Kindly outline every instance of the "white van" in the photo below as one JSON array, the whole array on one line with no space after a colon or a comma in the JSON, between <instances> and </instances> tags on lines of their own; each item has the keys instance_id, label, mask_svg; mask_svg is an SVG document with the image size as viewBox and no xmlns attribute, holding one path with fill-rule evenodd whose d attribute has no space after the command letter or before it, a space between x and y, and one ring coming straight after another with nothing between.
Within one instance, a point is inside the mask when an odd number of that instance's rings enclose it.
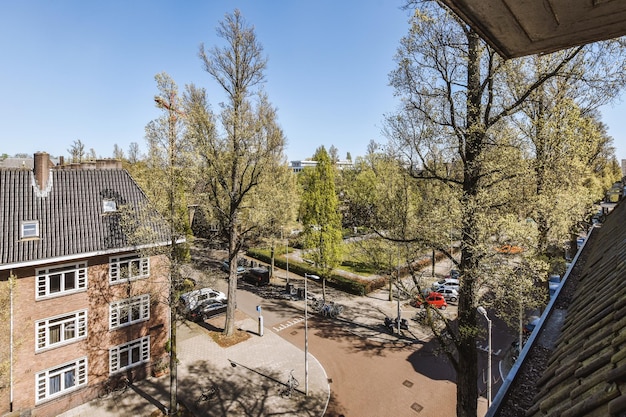
<instances>
[{"instance_id":1,"label":"white van","mask_svg":"<svg viewBox=\"0 0 626 417\"><path fill-rule=\"evenodd\" d=\"M185 293L180 296L180 303L184 314L194 309L201 304L208 302L226 302L227 298L225 294L219 291L209 288L202 288Z\"/></svg>"}]
</instances>

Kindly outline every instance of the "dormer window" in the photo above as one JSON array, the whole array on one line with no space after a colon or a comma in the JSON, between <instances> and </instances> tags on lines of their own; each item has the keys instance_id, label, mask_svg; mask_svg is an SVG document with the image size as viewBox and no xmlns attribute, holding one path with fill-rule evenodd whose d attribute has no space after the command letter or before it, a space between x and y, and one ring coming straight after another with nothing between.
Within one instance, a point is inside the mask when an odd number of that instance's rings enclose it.
<instances>
[{"instance_id":1,"label":"dormer window","mask_svg":"<svg viewBox=\"0 0 626 417\"><path fill-rule=\"evenodd\" d=\"M104 199L103 202L103 212L105 213L112 212L116 212L117 210L117 208L115 200L108 199Z\"/></svg>"},{"instance_id":2,"label":"dormer window","mask_svg":"<svg viewBox=\"0 0 626 417\"><path fill-rule=\"evenodd\" d=\"M39 223L36 219L31 221L23 221L21 225L21 238L27 239L28 238L35 238L39 237Z\"/></svg>"}]
</instances>

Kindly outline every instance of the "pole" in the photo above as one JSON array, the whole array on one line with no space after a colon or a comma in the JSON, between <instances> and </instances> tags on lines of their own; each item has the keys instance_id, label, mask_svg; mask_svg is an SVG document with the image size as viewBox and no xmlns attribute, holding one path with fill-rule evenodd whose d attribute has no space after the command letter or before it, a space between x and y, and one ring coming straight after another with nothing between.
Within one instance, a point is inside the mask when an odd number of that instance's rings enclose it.
<instances>
[{"instance_id":1,"label":"pole","mask_svg":"<svg viewBox=\"0 0 626 417\"><path fill-rule=\"evenodd\" d=\"M491 379L492 381L492 321L485 315L488 322L488 330L489 334L488 339L488 372L487 391L487 395L488 409L491 405L492 393L491 391L492 387Z\"/></svg>"},{"instance_id":2,"label":"pole","mask_svg":"<svg viewBox=\"0 0 626 417\"><path fill-rule=\"evenodd\" d=\"M488 325L488 360L487 371L488 375L487 382L487 397L488 409L491 404L492 394L491 386L492 374L492 321L488 316L485 308L481 306L477 307L477 311L484 316L487 321Z\"/></svg>"},{"instance_id":3,"label":"pole","mask_svg":"<svg viewBox=\"0 0 626 417\"><path fill-rule=\"evenodd\" d=\"M308 396L308 297L307 284L308 278L308 274L305 273L304 299L305 303L305 396Z\"/></svg>"},{"instance_id":4,"label":"pole","mask_svg":"<svg viewBox=\"0 0 626 417\"><path fill-rule=\"evenodd\" d=\"M400 292L399 277L399 268L398 266L397 275L397 287L398 291L397 298L397 334L400 335L401 327L401 320L400 299L400 295L399 290Z\"/></svg>"}]
</instances>

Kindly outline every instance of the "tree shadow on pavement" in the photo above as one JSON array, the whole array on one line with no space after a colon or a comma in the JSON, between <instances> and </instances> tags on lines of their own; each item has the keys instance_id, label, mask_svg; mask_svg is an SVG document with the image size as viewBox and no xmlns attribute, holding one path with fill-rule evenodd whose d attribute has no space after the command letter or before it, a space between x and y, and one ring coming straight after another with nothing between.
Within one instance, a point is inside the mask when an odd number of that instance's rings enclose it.
<instances>
[{"instance_id":1,"label":"tree shadow on pavement","mask_svg":"<svg viewBox=\"0 0 626 417\"><path fill-rule=\"evenodd\" d=\"M197 416L220 417L240 416L247 417L278 416L303 416L318 417L322 415L324 398L314 395L305 396L302 392L295 391L290 397L284 397L280 395L285 386L280 382L282 377L277 372L265 369L252 370L243 366L219 368L205 361L199 361L188 366L189 375L179 381L179 397L186 407ZM203 392L212 393L205 398L201 397Z\"/></svg>"},{"instance_id":2,"label":"tree shadow on pavement","mask_svg":"<svg viewBox=\"0 0 626 417\"><path fill-rule=\"evenodd\" d=\"M434 337L423 345L420 349L413 352L407 359L412 365L416 372L434 380L447 380L456 383L456 372L445 353L442 351L438 341Z\"/></svg>"}]
</instances>

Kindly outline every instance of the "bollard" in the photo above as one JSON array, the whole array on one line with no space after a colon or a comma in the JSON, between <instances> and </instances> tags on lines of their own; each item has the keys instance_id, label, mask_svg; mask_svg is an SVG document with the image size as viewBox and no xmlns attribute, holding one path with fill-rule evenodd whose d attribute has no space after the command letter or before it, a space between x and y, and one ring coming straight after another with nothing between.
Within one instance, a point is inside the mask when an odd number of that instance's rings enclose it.
<instances>
[{"instance_id":1,"label":"bollard","mask_svg":"<svg viewBox=\"0 0 626 417\"><path fill-rule=\"evenodd\" d=\"M262 309L260 305L259 304L256 308L257 312L259 313L258 322L258 334L259 336L263 336L263 327L264 329L263 322Z\"/></svg>"}]
</instances>

